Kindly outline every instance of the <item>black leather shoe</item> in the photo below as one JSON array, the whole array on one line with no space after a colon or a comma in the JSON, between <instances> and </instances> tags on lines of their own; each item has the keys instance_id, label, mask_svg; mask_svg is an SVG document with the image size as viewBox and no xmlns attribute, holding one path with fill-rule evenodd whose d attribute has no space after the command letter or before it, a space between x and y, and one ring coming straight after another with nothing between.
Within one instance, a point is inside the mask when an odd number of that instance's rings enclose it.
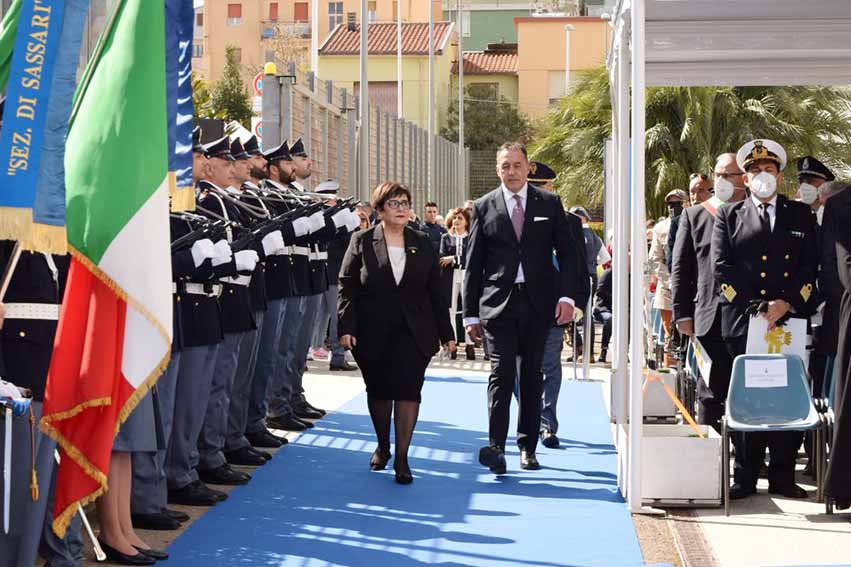
<instances>
[{"instance_id":1,"label":"black leather shoe","mask_svg":"<svg viewBox=\"0 0 851 567\"><path fill-rule=\"evenodd\" d=\"M736 483L731 486L729 493L730 500L737 500L745 498L752 495L756 493L755 487L745 487L737 483Z\"/></svg>"},{"instance_id":2,"label":"black leather shoe","mask_svg":"<svg viewBox=\"0 0 851 567\"><path fill-rule=\"evenodd\" d=\"M329 364L329 371L335 372L337 371L350 372L358 370L357 366L353 365L346 361L341 364Z\"/></svg>"},{"instance_id":3,"label":"black leather shoe","mask_svg":"<svg viewBox=\"0 0 851 567\"><path fill-rule=\"evenodd\" d=\"M542 444L546 447L552 449L558 448L560 445L559 439L556 434L549 430L546 429L542 431L540 436Z\"/></svg>"},{"instance_id":4,"label":"black leather shoe","mask_svg":"<svg viewBox=\"0 0 851 567\"><path fill-rule=\"evenodd\" d=\"M402 485L407 485L413 483L413 477L409 467L407 464L401 465L394 463L395 477L395 482Z\"/></svg>"},{"instance_id":5,"label":"black leather shoe","mask_svg":"<svg viewBox=\"0 0 851 567\"><path fill-rule=\"evenodd\" d=\"M506 474L507 468L504 451L498 447L481 447L479 454L479 463L487 467L495 474L499 475Z\"/></svg>"},{"instance_id":6,"label":"black leather shoe","mask_svg":"<svg viewBox=\"0 0 851 567\"><path fill-rule=\"evenodd\" d=\"M209 470L198 470L199 477L205 484L232 485L242 485L247 483L252 479L249 474L234 470L229 465L225 464L217 468Z\"/></svg>"},{"instance_id":7,"label":"black leather shoe","mask_svg":"<svg viewBox=\"0 0 851 567\"><path fill-rule=\"evenodd\" d=\"M152 514L131 514L132 527L139 529L161 531L170 531L179 529L181 525L179 521L163 513L156 513Z\"/></svg>"},{"instance_id":8,"label":"black leather shoe","mask_svg":"<svg viewBox=\"0 0 851 567\"><path fill-rule=\"evenodd\" d=\"M294 413L297 418L302 419L319 419L325 416L324 414L318 411L305 407L298 407L300 408L294 409Z\"/></svg>"},{"instance_id":9,"label":"black leather shoe","mask_svg":"<svg viewBox=\"0 0 851 567\"><path fill-rule=\"evenodd\" d=\"M465 349L466 359L469 361L475 361L476 359L475 347L472 345L466 345Z\"/></svg>"},{"instance_id":10,"label":"black leather shoe","mask_svg":"<svg viewBox=\"0 0 851 567\"><path fill-rule=\"evenodd\" d=\"M228 464L232 465L251 466L262 466L268 461L260 455L250 447L246 446L236 450L223 453Z\"/></svg>"},{"instance_id":11,"label":"black leather shoe","mask_svg":"<svg viewBox=\"0 0 851 567\"><path fill-rule=\"evenodd\" d=\"M808 498L808 494L806 490L794 483L783 486L769 486L768 494L774 494L783 496L787 498L798 499L804 499Z\"/></svg>"},{"instance_id":12,"label":"black leather shoe","mask_svg":"<svg viewBox=\"0 0 851 567\"><path fill-rule=\"evenodd\" d=\"M305 401L303 406L312 411L318 412L319 413L324 417L328 413L325 409L318 408L309 403L310 402Z\"/></svg>"},{"instance_id":13,"label":"black leather shoe","mask_svg":"<svg viewBox=\"0 0 851 567\"><path fill-rule=\"evenodd\" d=\"M602 349L598 359L597 358L597 363L606 363L607 355L607 351L606 349Z\"/></svg>"},{"instance_id":14,"label":"black leather shoe","mask_svg":"<svg viewBox=\"0 0 851 567\"><path fill-rule=\"evenodd\" d=\"M266 422L267 426L276 429L290 431L303 431L309 428L307 424L294 416L289 416L287 417L275 417L267 418Z\"/></svg>"},{"instance_id":15,"label":"black leather shoe","mask_svg":"<svg viewBox=\"0 0 851 567\"><path fill-rule=\"evenodd\" d=\"M169 554L164 551L151 548L152 549L145 549L135 546L133 547L139 551L139 552L152 558L158 561L166 560L169 558Z\"/></svg>"},{"instance_id":16,"label":"black leather shoe","mask_svg":"<svg viewBox=\"0 0 851 567\"><path fill-rule=\"evenodd\" d=\"M534 452L530 452L525 450L521 450L520 455L520 465L521 469L526 470L540 470L541 467L538 461Z\"/></svg>"},{"instance_id":17,"label":"black leather shoe","mask_svg":"<svg viewBox=\"0 0 851 567\"><path fill-rule=\"evenodd\" d=\"M253 447L249 447L252 453L253 453L261 458L265 461L267 462L272 459L272 455L268 452L256 449Z\"/></svg>"},{"instance_id":18,"label":"black leather shoe","mask_svg":"<svg viewBox=\"0 0 851 567\"><path fill-rule=\"evenodd\" d=\"M107 560L116 563L123 565L152 565L157 562L154 558L140 552L134 555L127 555L119 551L104 543L100 538L99 541L100 545L106 556Z\"/></svg>"},{"instance_id":19,"label":"black leather shoe","mask_svg":"<svg viewBox=\"0 0 851 567\"><path fill-rule=\"evenodd\" d=\"M168 503L179 504L190 506L212 506L221 501L211 491L202 489L200 483L192 483L182 488L168 491Z\"/></svg>"},{"instance_id":20,"label":"black leather shoe","mask_svg":"<svg viewBox=\"0 0 851 567\"><path fill-rule=\"evenodd\" d=\"M287 443L287 440L276 436L267 430L256 433L246 433L246 438L253 447L266 448L278 448Z\"/></svg>"},{"instance_id":21,"label":"black leather shoe","mask_svg":"<svg viewBox=\"0 0 851 567\"><path fill-rule=\"evenodd\" d=\"M379 446L374 452L370 460L370 470L377 471L384 470L391 457L391 453L389 448L383 448Z\"/></svg>"},{"instance_id":22,"label":"black leather shoe","mask_svg":"<svg viewBox=\"0 0 851 567\"><path fill-rule=\"evenodd\" d=\"M209 487L205 484L199 480L197 483L200 487L201 490L206 492L210 494L218 501L223 501L228 499L228 494L222 491L217 490Z\"/></svg>"},{"instance_id":23,"label":"black leather shoe","mask_svg":"<svg viewBox=\"0 0 851 567\"><path fill-rule=\"evenodd\" d=\"M163 514L182 523L190 520L190 516L180 511L166 508L163 508L162 513Z\"/></svg>"}]
</instances>

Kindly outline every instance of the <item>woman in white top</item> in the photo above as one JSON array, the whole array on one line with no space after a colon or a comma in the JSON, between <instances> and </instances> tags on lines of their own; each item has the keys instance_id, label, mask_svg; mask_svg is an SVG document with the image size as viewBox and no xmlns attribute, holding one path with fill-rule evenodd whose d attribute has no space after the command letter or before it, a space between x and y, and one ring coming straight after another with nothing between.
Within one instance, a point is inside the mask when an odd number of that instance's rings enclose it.
<instances>
[{"instance_id":1,"label":"woman in white top","mask_svg":"<svg viewBox=\"0 0 851 567\"><path fill-rule=\"evenodd\" d=\"M407 460L408 450L417 418L426 368L442 342L450 353L456 349L445 296L442 292L438 259L427 235L408 227L411 198L410 190L397 183L386 182L375 189L372 201L380 221L376 226L354 234L343 261L340 276L338 309L341 344L352 351L366 382L369 409L379 444L371 459L372 470L383 470L391 457L389 444L391 416L395 413L396 455L394 467L398 484L409 484L413 480Z\"/></svg>"},{"instance_id":2,"label":"woman in white top","mask_svg":"<svg viewBox=\"0 0 851 567\"><path fill-rule=\"evenodd\" d=\"M463 288L463 283L466 261L465 257L468 243L469 214L464 208L455 208L447 216L448 233L443 235L440 245L440 265L443 270L445 285L448 292L448 300L450 304L450 317L456 332L456 340L466 343L466 359L475 361L475 348L472 340L465 336L462 319L461 292Z\"/></svg>"}]
</instances>

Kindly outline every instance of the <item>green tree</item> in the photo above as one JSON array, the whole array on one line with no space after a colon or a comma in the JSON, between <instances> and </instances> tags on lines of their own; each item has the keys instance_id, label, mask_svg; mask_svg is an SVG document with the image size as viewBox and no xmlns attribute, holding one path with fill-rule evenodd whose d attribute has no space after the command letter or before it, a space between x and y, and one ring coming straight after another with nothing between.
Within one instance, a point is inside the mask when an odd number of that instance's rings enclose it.
<instances>
[{"instance_id":1,"label":"green tree","mask_svg":"<svg viewBox=\"0 0 851 567\"><path fill-rule=\"evenodd\" d=\"M465 87L464 117L465 121L465 146L475 150L495 150L506 141L512 140L527 141L531 133L530 121L517 110L516 105L503 97L498 97L493 87L482 84L472 84ZM457 97L450 103L447 127L441 128L441 136L452 141L458 140L459 108Z\"/></svg>"},{"instance_id":2,"label":"green tree","mask_svg":"<svg viewBox=\"0 0 851 567\"><path fill-rule=\"evenodd\" d=\"M212 106L210 92L206 82L196 76L193 71L191 82L192 86L194 113L197 118L215 118Z\"/></svg>"},{"instance_id":3,"label":"green tree","mask_svg":"<svg viewBox=\"0 0 851 567\"><path fill-rule=\"evenodd\" d=\"M845 88L788 86L784 87L659 87L647 89L646 182L648 215L658 216L664 212L663 195L674 188L687 189L689 173L700 172L711 174L716 156L725 152L734 152L748 140L761 137L773 139L785 147L790 161L781 191L787 194L793 194L796 186L794 159L802 155L815 155L841 176L851 171L851 90ZM555 186L570 201L598 208L603 200L603 141L611 135L611 108L607 73L603 67L583 73L580 82L545 119L532 155L554 167L560 174Z\"/></svg>"},{"instance_id":4,"label":"green tree","mask_svg":"<svg viewBox=\"0 0 851 567\"><path fill-rule=\"evenodd\" d=\"M252 114L251 104L247 88L242 78L241 68L236 58L237 47L229 44L226 48L226 63L223 70L221 79L214 83L210 96L210 107L213 117L225 120L235 120L244 125L250 125Z\"/></svg>"}]
</instances>

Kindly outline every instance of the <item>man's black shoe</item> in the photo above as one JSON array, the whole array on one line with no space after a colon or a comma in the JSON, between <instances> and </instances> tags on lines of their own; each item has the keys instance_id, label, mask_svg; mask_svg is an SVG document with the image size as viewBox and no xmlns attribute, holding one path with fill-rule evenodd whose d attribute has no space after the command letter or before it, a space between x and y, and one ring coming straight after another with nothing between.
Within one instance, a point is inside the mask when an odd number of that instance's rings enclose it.
<instances>
[{"instance_id":1,"label":"man's black shoe","mask_svg":"<svg viewBox=\"0 0 851 567\"><path fill-rule=\"evenodd\" d=\"M307 408L310 410L321 413L323 417L327 415L327 411L323 409L314 406L305 400L302 406Z\"/></svg>"},{"instance_id":2,"label":"man's black shoe","mask_svg":"<svg viewBox=\"0 0 851 567\"><path fill-rule=\"evenodd\" d=\"M179 529L181 524L175 519L163 513L155 513L153 514L132 514L131 519L133 527L139 529L162 531L170 531Z\"/></svg>"},{"instance_id":3,"label":"man's black shoe","mask_svg":"<svg viewBox=\"0 0 851 567\"><path fill-rule=\"evenodd\" d=\"M479 463L487 467L495 474L499 475L506 474L507 468L504 451L498 447L481 447L479 454Z\"/></svg>"},{"instance_id":4,"label":"man's black shoe","mask_svg":"<svg viewBox=\"0 0 851 567\"><path fill-rule=\"evenodd\" d=\"M246 433L245 437L253 447L266 448L278 448L287 443L287 439L278 437L273 434L266 429L256 433Z\"/></svg>"},{"instance_id":5,"label":"man's black shoe","mask_svg":"<svg viewBox=\"0 0 851 567\"><path fill-rule=\"evenodd\" d=\"M223 453L228 464L232 465L251 466L260 466L266 464L266 459L257 453L248 446L236 450Z\"/></svg>"},{"instance_id":6,"label":"man's black shoe","mask_svg":"<svg viewBox=\"0 0 851 567\"><path fill-rule=\"evenodd\" d=\"M304 431L313 425L308 426L306 422L303 422L294 416L288 416L286 417L271 417L266 419L267 426L276 429L290 431Z\"/></svg>"},{"instance_id":7,"label":"man's black shoe","mask_svg":"<svg viewBox=\"0 0 851 567\"><path fill-rule=\"evenodd\" d=\"M222 491L210 488L205 484L199 480L197 483L200 487L202 491L205 491L210 494L219 501L223 501L228 499L228 494Z\"/></svg>"},{"instance_id":8,"label":"man's black shoe","mask_svg":"<svg viewBox=\"0 0 851 567\"><path fill-rule=\"evenodd\" d=\"M316 410L303 406L298 408L294 409L294 413L297 418L302 419L318 419L323 418L324 414Z\"/></svg>"},{"instance_id":9,"label":"man's black shoe","mask_svg":"<svg viewBox=\"0 0 851 567\"><path fill-rule=\"evenodd\" d=\"M272 455L268 452L256 449L253 447L249 447L252 453L253 453L260 457L265 461L267 462L272 459Z\"/></svg>"},{"instance_id":10,"label":"man's black shoe","mask_svg":"<svg viewBox=\"0 0 851 567\"><path fill-rule=\"evenodd\" d=\"M180 511L166 508L163 508L162 513L165 515L182 523L190 520L190 516Z\"/></svg>"},{"instance_id":11,"label":"man's black shoe","mask_svg":"<svg viewBox=\"0 0 851 567\"><path fill-rule=\"evenodd\" d=\"M731 500L736 500L745 498L752 495L756 493L755 487L745 487L735 482L730 489L729 495Z\"/></svg>"},{"instance_id":12,"label":"man's black shoe","mask_svg":"<svg viewBox=\"0 0 851 567\"><path fill-rule=\"evenodd\" d=\"M540 470L541 467L536 457L535 453L525 450L521 450L520 455L520 463L521 469L526 470Z\"/></svg>"},{"instance_id":13,"label":"man's black shoe","mask_svg":"<svg viewBox=\"0 0 851 567\"><path fill-rule=\"evenodd\" d=\"M203 482L208 484L231 485L242 485L247 483L252 479L249 474L234 470L226 464L211 470L199 470L198 473L200 478Z\"/></svg>"},{"instance_id":14,"label":"man's black shoe","mask_svg":"<svg viewBox=\"0 0 851 567\"><path fill-rule=\"evenodd\" d=\"M542 444L546 447L552 449L558 448L560 445L559 439L555 433L549 430L545 429L540 434Z\"/></svg>"},{"instance_id":15,"label":"man's black shoe","mask_svg":"<svg viewBox=\"0 0 851 567\"><path fill-rule=\"evenodd\" d=\"M794 483L782 486L769 486L769 494L781 495L787 498L798 499L804 499L808 498L808 494L806 490Z\"/></svg>"},{"instance_id":16,"label":"man's black shoe","mask_svg":"<svg viewBox=\"0 0 851 567\"><path fill-rule=\"evenodd\" d=\"M329 371L337 371L350 372L358 370L357 366L353 365L346 361L341 364L329 364Z\"/></svg>"},{"instance_id":17,"label":"man's black shoe","mask_svg":"<svg viewBox=\"0 0 851 567\"><path fill-rule=\"evenodd\" d=\"M221 500L213 493L199 482L194 482L179 489L170 489L168 492L168 503L179 504L190 506L212 506Z\"/></svg>"}]
</instances>

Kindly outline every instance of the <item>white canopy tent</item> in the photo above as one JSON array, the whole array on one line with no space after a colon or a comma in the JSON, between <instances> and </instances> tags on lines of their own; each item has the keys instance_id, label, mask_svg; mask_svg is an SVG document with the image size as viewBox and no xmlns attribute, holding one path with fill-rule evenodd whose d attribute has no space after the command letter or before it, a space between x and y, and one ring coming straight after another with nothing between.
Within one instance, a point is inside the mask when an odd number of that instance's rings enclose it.
<instances>
[{"instance_id":1,"label":"white canopy tent","mask_svg":"<svg viewBox=\"0 0 851 567\"><path fill-rule=\"evenodd\" d=\"M613 415L617 425L619 470L618 483L633 512L650 511L642 507L640 468L642 419L627 420L627 415L643 416L642 392L644 363L642 305L644 300L645 222L645 86L730 86L851 85L851 0L620 0L612 19L614 30L608 64L613 114L614 178L608 198L614 210L614 300ZM630 241L638 244L629 256Z\"/></svg>"}]
</instances>

